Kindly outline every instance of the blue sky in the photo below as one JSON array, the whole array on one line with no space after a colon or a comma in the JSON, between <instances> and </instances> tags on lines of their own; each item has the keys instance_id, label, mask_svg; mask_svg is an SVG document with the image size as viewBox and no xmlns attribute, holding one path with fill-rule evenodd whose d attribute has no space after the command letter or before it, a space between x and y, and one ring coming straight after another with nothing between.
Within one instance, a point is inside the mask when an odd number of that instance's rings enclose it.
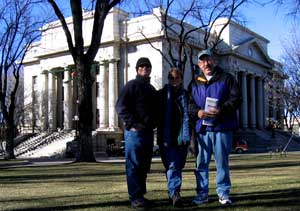
<instances>
[{"instance_id":1,"label":"blue sky","mask_svg":"<svg viewBox=\"0 0 300 211\"><path fill-rule=\"evenodd\" d=\"M273 5L270 5L263 7L256 5L248 5L247 8L244 8L241 13L244 15L247 21L245 26L251 30L261 35L270 41L268 48L268 52L271 58L279 61L283 51L282 48L281 41L288 38L288 35L290 31L291 25L291 18L286 15L287 10L283 10Z\"/></svg>"}]
</instances>

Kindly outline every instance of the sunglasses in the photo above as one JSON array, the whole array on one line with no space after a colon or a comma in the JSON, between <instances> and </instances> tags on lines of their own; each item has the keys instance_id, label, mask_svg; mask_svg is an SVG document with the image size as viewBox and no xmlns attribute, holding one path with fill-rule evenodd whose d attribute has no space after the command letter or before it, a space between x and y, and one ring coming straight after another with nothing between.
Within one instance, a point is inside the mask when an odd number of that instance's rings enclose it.
<instances>
[{"instance_id":1,"label":"sunglasses","mask_svg":"<svg viewBox=\"0 0 300 211\"><path fill-rule=\"evenodd\" d=\"M169 76L168 79L171 80L180 80L183 78L179 75L175 76Z\"/></svg>"},{"instance_id":2,"label":"sunglasses","mask_svg":"<svg viewBox=\"0 0 300 211\"><path fill-rule=\"evenodd\" d=\"M151 68L151 66L147 64L143 64L138 67L145 68L143 67L150 68Z\"/></svg>"}]
</instances>

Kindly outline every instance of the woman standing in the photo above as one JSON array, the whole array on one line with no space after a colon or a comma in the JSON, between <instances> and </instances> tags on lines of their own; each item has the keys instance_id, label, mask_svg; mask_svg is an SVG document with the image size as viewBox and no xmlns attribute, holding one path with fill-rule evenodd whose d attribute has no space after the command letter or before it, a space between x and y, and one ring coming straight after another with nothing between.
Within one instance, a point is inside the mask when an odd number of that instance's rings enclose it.
<instances>
[{"instance_id":1,"label":"woman standing","mask_svg":"<svg viewBox=\"0 0 300 211\"><path fill-rule=\"evenodd\" d=\"M159 107L160 108L158 117L159 117L157 133L157 139L160 150L162 161L166 170L166 174L169 197L174 207L178 207L182 205L182 200L180 196L180 192L182 181L182 169L184 168L186 160L188 147L190 140L189 120L188 113L188 96L187 91L182 88L183 76L181 71L177 68L171 68L168 75L168 83L162 89L158 91Z\"/></svg>"}]
</instances>

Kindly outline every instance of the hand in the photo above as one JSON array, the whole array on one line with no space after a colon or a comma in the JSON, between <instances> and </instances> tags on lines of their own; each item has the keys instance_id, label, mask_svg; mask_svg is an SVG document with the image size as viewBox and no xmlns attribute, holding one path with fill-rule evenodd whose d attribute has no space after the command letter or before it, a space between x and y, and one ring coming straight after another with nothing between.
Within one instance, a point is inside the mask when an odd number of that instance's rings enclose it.
<instances>
[{"instance_id":1,"label":"hand","mask_svg":"<svg viewBox=\"0 0 300 211\"><path fill-rule=\"evenodd\" d=\"M211 108L207 113L208 117L215 117L219 116L220 112L220 109L215 108Z\"/></svg>"},{"instance_id":2,"label":"hand","mask_svg":"<svg viewBox=\"0 0 300 211\"><path fill-rule=\"evenodd\" d=\"M198 117L202 119L203 118L212 117L216 117L220 114L220 110L216 108L211 108L209 111L201 110L198 111Z\"/></svg>"},{"instance_id":3,"label":"hand","mask_svg":"<svg viewBox=\"0 0 300 211\"><path fill-rule=\"evenodd\" d=\"M205 114L206 115L204 110L199 110L198 112L198 116L200 119L205 118Z\"/></svg>"}]
</instances>

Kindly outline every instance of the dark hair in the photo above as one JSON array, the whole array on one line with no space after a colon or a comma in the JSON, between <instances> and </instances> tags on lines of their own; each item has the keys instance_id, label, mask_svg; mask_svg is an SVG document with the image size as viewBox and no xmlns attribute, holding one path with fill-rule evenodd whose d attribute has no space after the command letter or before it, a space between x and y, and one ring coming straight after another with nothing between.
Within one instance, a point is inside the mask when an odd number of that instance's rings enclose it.
<instances>
[{"instance_id":1,"label":"dark hair","mask_svg":"<svg viewBox=\"0 0 300 211\"><path fill-rule=\"evenodd\" d=\"M176 67L172 67L169 72L168 75L168 79L170 79L171 78L173 73L174 73L180 76L181 78L182 79L183 79L183 75L182 71L178 68Z\"/></svg>"}]
</instances>

